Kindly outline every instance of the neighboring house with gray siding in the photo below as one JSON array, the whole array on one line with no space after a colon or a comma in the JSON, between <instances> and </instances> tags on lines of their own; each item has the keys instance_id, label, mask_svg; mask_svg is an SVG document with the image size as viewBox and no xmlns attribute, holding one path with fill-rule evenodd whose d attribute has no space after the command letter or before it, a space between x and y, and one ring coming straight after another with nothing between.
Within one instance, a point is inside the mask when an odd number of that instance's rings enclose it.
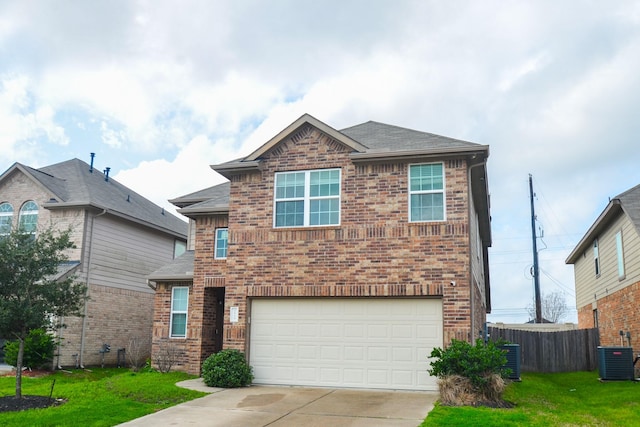
<instances>
[{"instance_id":1,"label":"neighboring house with gray siding","mask_svg":"<svg viewBox=\"0 0 640 427\"><path fill-rule=\"evenodd\" d=\"M84 309L85 316L62 319L66 327L56 331L62 342L55 362L57 366L96 365L102 362L101 347L109 343L112 352L105 354L105 364L115 364L118 348L128 348L133 338L142 344L141 354L150 354L154 293L147 285L146 276L185 251L188 224L128 188L78 158L37 169L18 163L13 165L0 176L0 235L20 226L37 234L38 230L52 226L61 230L70 228L76 248L68 252L70 263L61 267L60 275L75 274L77 280L88 285L88 300Z\"/></svg>"},{"instance_id":2,"label":"neighboring house with gray siding","mask_svg":"<svg viewBox=\"0 0 640 427\"><path fill-rule=\"evenodd\" d=\"M601 345L612 346L634 344L640 337L640 311L637 306L640 299L640 184L611 199L606 207L567 258L566 263L574 265L577 310L579 328L599 328Z\"/></svg>"}]
</instances>

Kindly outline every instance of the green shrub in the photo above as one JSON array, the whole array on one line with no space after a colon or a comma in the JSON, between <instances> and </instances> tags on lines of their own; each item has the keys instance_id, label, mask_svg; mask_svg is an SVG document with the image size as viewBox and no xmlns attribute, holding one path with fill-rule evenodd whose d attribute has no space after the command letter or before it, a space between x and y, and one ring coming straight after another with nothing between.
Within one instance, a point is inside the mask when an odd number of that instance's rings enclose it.
<instances>
[{"instance_id":1,"label":"green shrub","mask_svg":"<svg viewBox=\"0 0 640 427\"><path fill-rule=\"evenodd\" d=\"M243 353L237 350L230 349L226 349L208 357L204 362L202 368L202 375L204 382L207 386L214 387L233 388L247 386L252 382L253 378L252 368L248 364Z\"/></svg>"},{"instance_id":2,"label":"green shrub","mask_svg":"<svg viewBox=\"0 0 640 427\"><path fill-rule=\"evenodd\" d=\"M55 348L54 338L43 329L33 329L25 339L24 345L23 366L32 369L40 368L52 361ZM5 362L10 365L15 367L17 364L17 358L19 350L19 340L8 341L5 346Z\"/></svg>"},{"instance_id":3,"label":"green shrub","mask_svg":"<svg viewBox=\"0 0 640 427\"><path fill-rule=\"evenodd\" d=\"M492 374L497 374L504 378L510 374L511 370L503 366L507 363L505 351L496 346L496 343L490 341L485 345L481 339L477 340L475 346L465 341L460 341L453 339L450 345L445 349L436 348L432 350L431 357L438 359L430 362L431 368L427 371L432 375L442 378L449 376L456 375L468 378L475 389L480 390L486 387Z\"/></svg>"}]
</instances>

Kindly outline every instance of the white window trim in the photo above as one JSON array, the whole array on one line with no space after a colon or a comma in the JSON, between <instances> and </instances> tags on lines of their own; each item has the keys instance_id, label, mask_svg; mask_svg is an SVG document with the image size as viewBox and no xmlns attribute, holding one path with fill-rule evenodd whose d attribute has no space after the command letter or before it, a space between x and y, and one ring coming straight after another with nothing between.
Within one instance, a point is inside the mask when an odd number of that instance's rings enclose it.
<instances>
[{"instance_id":1,"label":"white window trim","mask_svg":"<svg viewBox=\"0 0 640 427\"><path fill-rule=\"evenodd\" d=\"M31 231L31 234L36 234L38 224L39 216L39 207L36 202L32 200L28 200L21 206L18 217L18 228L22 228L23 217L31 216L35 216L36 220L35 226L33 231ZM32 204L35 205L36 209L32 209L28 210L24 208L30 203L34 203Z\"/></svg>"},{"instance_id":2,"label":"white window trim","mask_svg":"<svg viewBox=\"0 0 640 427\"><path fill-rule=\"evenodd\" d=\"M601 268L599 254L599 242L597 237L596 239L594 239L593 247L594 263L594 269L595 275L596 277L600 277L601 273Z\"/></svg>"},{"instance_id":3,"label":"white window trim","mask_svg":"<svg viewBox=\"0 0 640 427\"><path fill-rule=\"evenodd\" d=\"M624 259L624 252L623 241L622 230L620 230L615 234L616 245L617 263L618 279L623 281L626 277L626 269Z\"/></svg>"},{"instance_id":4,"label":"white window trim","mask_svg":"<svg viewBox=\"0 0 640 427\"><path fill-rule=\"evenodd\" d=\"M169 338L175 338L182 339L187 337L188 325L188 317L189 295L189 288L185 286L177 286L172 288L171 295L170 319L169 332ZM187 289L187 309L183 311L184 310L174 310L174 293L176 289ZM173 322L174 314L185 314L185 335L173 335Z\"/></svg>"},{"instance_id":5,"label":"white window trim","mask_svg":"<svg viewBox=\"0 0 640 427\"><path fill-rule=\"evenodd\" d=\"M290 228L306 228L329 227L336 227L341 225L341 216L342 208L341 204L342 188L342 170L339 168L328 168L326 169L317 169L294 171L290 171L276 172L274 177L273 190L273 228L281 229ZM338 182L339 187L337 196L320 196L310 197L310 178L311 172L333 171L337 170L339 175ZM328 224L310 225L310 204L311 200L333 199L338 198L338 222L335 224ZM305 182L304 197L288 198L277 199L276 194L277 190L276 185L277 176L292 173L305 173ZM303 200L303 225L297 226L276 226L276 210L277 202L299 201Z\"/></svg>"},{"instance_id":6,"label":"white window trim","mask_svg":"<svg viewBox=\"0 0 640 427\"><path fill-rule=\"evenodd\" d=\"M218 257L218 242L219 238L218 237L218 232L223 230L227 230L227 254L228 256L228 228L224 227L220 227L222 228L216 228L215 231L214 253L214 259L227 259L227 256L222 257Z\"/></svg>"},{"instance_id":7,"label":"white window trim","mask_svg":"<svg viewBox=\"0 0 640 427\"><path fill-rule=\"evenodd\" d=\"M2 202L4 203L0 203L0 206L7 206L11 209L7 211L0 211L0 218L9 218L8 225L9 227L8 232L4 233L0 233L0 235L5 235L9 233L10 233L13 228L13 223L14 211L13 207L10 203L6 202Z\"/></svg>"},{"instance_id":8,"label":"white window trim","mask_svg":"<svg viewBox=\"0 0 640 427\"><path fill-rule=\"evenodd\" d=\"M407 170L408 208L408 221L411 223L419 223L442 222L447 220L447 211L446 188L446 174L444 162L429 162L425 163L415 163L409 164ZM412 220L411 213L411 196L415 194L436 194L441 192L443 196L443 220ZM443 186L442 190L436 190L414 191L411 190L411 166L428 165L433 165L436 164L442 164L442 176Z\"/></svg>"}]
</instances>

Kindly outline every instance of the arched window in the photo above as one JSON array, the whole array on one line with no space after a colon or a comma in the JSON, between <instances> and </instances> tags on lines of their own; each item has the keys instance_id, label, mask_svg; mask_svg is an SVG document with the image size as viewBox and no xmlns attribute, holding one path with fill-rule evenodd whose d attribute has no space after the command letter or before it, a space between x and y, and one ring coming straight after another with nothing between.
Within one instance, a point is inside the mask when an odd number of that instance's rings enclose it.
<instances>
[{"instance_id":1,"label":"arched window","mask_svg":"<svg viewBox=\"0 0 640 427\"><path fill-rule=\"evenodd\" d=\"M0 204L0 235L4 235L9 234L12 228L13 214L13 208L11 204L7 202Z\"/></svg>"},{"instance_id":2,"label":"arched window","mask_svg":"<svg viewBox=\"0 0 640 427\"><path fill-rule=\"evenodd\" d=\"M35 234L36 232L38 217L38 207L36 203L32 201L27 201L20 210L19 223L19 229L23 231L28 233Z\"/></svg>"}]
</instances>

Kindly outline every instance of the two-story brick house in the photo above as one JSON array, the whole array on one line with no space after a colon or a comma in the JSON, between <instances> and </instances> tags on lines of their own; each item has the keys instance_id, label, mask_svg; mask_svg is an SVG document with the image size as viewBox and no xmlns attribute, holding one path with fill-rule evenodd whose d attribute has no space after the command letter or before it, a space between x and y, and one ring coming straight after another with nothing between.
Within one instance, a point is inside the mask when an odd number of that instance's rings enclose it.
<instances>
[{"instance_id":1,"label":"two-story brick house","mask_svg":"<svg viewBox=\"0 0 640 427\"><path fill-rule=\"evenodd\" d=\"M91 166L78 158L36 169L16 162L0 176L0 235L18 227L37 234L39 229L53 227L62 230L71 229L75 248L68 253L69 263L60 267L60 276L74 274L77 280L87 285L87 301L84 308L85 317L70 317L61 320L67 326L56 331L61 343L54 361L55 366L98 365L103 362L114 365L117 361L117 349L124 348L126 352L137 351L142 358L150 355L154 300L154 293L147 285L146 276L172 260L186 248L188 224L126 187L94 168L92 159ZM104 344L110 344L111 353L100 353ZM134 349L128 347L133 337L138 346Z\"/></svg>"},{"instance_id":2,"label":"two-story brick house","mask_svg":"<svg viewBox=\"0 0 640 427\"><path fill-rule=\"evenodd\" d=\"M640 336L640 311L637 306L640 299L640 184L611 199L604 210L592 225L567 258L566 263L574 265L576 304L578 311L578 324L580 328L598 328L602 346L632 345Z\"/></svg>"},{"instance_id":3,"label":"two-story brick house","mask_svg":"<svg viewBox=\"0 0 640 427\"><path fill-rule=\"evenodd\" d=\"M486 163L489 151L486 146L370 121L339 131L306 114L245 158L211 167L230 181L171 201L191 220L189 250L183 257L153 273L149 278L156 291L153 352L171 346L183 352L177 367L198 375L204 358L224 347L244 350L255 373L255 383L318 386L411 389L436 389L436 381L427 374L429 355L433 347L442 347L452 339L471 340L478 336L490 307L487 249L491 243Z\"/></svg>"}]
</instances>

